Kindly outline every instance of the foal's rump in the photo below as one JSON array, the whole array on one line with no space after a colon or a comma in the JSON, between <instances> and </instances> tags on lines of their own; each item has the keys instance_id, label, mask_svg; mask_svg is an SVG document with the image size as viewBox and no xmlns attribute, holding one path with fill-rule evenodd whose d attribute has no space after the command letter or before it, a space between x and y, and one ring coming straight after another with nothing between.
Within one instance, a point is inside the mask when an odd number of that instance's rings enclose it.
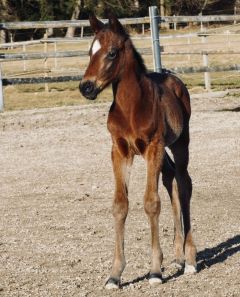
<instances>
[{"instance_id":1,"label":"foal's rump","mask_svg":"<svg viewBox=\"0 0 240 297\"><path fill-rule=\"evenodd\" d=\"M189 120L191 113L190 100L190 96L188 91L185 85L178 77L171 73L165 70L163 73L157 73L155 72L147 74L149 75L147 76L157 84L159 88L161 93L167 92L167 88L168 89L171 95L170 96L170 101L174 100L174 96L177 100L178 98L178 103L179 103L183 112L184 117Z\"/></svg>"},{"instance_id":2,"label":"foal's rump","mask_svg":"<svg viewBox=\"0 0 240 297\"><path fill-rule=\"evenodd\" d=\"M190 116L191 111L190 104L190 97L186 87L180 79L173 75L169 73L150 73L149 78L154 81L159 95L159 103L161 112L161 116L163 128L165 145L169 146L175 142L179 138L182 133L183 129L188 129L188 124Z\"/></svg>"}]
</instances>

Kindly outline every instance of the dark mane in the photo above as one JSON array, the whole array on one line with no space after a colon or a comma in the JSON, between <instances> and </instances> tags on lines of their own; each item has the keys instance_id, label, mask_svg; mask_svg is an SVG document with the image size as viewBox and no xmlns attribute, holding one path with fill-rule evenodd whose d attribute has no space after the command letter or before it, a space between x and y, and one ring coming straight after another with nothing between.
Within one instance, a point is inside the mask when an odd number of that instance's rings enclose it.
<instances>
[{"instance_id":1,"label":"dark mane","mask_svg":"<svg viewBox=\"0 0 240 297\"><path fill-rule=\"evenodd\" d=\"M143 73L145 74L147 73L147 69L146 67L143 59L139 52L138 52L134 46L135 45L132 45L133 49L134 57L137 61L139 69L138 70L138 71Z\"/></svg>"}]
</instances>

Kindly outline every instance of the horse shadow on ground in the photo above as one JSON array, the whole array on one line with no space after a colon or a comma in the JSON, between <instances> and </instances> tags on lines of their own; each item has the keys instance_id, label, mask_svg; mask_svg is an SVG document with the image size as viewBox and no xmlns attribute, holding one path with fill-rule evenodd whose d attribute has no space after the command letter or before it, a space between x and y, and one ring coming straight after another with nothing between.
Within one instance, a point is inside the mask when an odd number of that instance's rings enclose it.
<instances>
[{"instance_id":1,"label":"horse shadow on ground","mask_svg":"<svg viewBox=\"0 0 240 297\"><path fill-rule=\"evenodd\" d=\"M220 112L226 112L224 111L231 112L240 112L240 107L234 107L236 108L223 109L217 110Z\"/></svg>"},{"instance_id":2,"label":"horse shadow on ground","mask_svg":"<svg viewBox=\"0 0 240 297\"><path fill-rule=\"evenodd\" d=\"M237 235L211 248L207 248L197 253L197 271L200 272L203 270L207 269L216 264L224 262L226 259L230 257L239 252L240 252L240 235ZM138 283L145 280L149 278L149 273L146 273L146 274L131 281L120 284L122 288L134 284ZM165 277L163 280L164 283L173 279L174 279L183 274L183 270L178 271L172 275Z\"/></svg>"}]
</instances>

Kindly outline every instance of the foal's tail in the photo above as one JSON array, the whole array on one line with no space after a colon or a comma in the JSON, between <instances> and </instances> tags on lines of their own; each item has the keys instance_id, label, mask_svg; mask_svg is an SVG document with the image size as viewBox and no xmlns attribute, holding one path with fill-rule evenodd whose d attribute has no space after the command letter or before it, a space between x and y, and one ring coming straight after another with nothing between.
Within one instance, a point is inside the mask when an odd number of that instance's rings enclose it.
<instances>
[{"instance_id":1,"label":"foal's tail","mask_svg":"<svg viewBox=\"0 0 240 297\"><path fill-rule=\"evenodd\" d=\"M170 197L172 196L172 183L175 176L175 164L174 162L165 150L164 161L163 160L162 175L162 180L163 184L166 188L168 192Z\"/></svg>"},{"instance_id":2,"label":"foal's tail","mask_svg":"<svg viewBox=\"0 0 240 297\"><path fill-rule=\"evenodd\" d=\"M175 175L175 164L174 162L168 154L166 150L165 149L165 153L163 165L163 170L167 171L171 170Z\"/></svg>"}]
</instances>

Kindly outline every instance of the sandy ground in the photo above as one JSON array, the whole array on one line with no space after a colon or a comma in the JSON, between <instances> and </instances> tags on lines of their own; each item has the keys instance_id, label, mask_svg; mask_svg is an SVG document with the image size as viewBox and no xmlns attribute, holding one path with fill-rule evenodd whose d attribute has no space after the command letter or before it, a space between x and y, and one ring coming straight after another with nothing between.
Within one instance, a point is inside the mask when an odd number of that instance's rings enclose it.
<instances>
[{"instance_id":1,"label":"sandy ground","mask_svg":"<svg viewBox=\"0 0 240 297\"><path fill-rule=\"evenodd\" d=\"M140 157L136 158L132 173L130 187L130 210L126 225L126 250L127 266L123 274L121 289L115 292L105 291L104 286L111 266L113 247L113 223L111 213L111 202L113 194L113 179L110 158L111 142L106 127L106 121L109 104L13 112L7 112L0 115L0 178L1 182L0 197L0 296L137 296L240 296L240 202L240 126L239 99L229 96L222 98L209 98L201 97L192 99L193 112L191 124L190 171L193 181L192 215L193 233L198 249L198 274L191 276L182 275L169 265L173 259L173 227L170 204L166 193L161 186L162 209L160 221L160 231L161 243L164 255L163 269L164 283L156 288L151 288L146 278L150 265L150 238L149 227L142 203L145 183L145 163Z\"/></svg>"}]
</instances>

